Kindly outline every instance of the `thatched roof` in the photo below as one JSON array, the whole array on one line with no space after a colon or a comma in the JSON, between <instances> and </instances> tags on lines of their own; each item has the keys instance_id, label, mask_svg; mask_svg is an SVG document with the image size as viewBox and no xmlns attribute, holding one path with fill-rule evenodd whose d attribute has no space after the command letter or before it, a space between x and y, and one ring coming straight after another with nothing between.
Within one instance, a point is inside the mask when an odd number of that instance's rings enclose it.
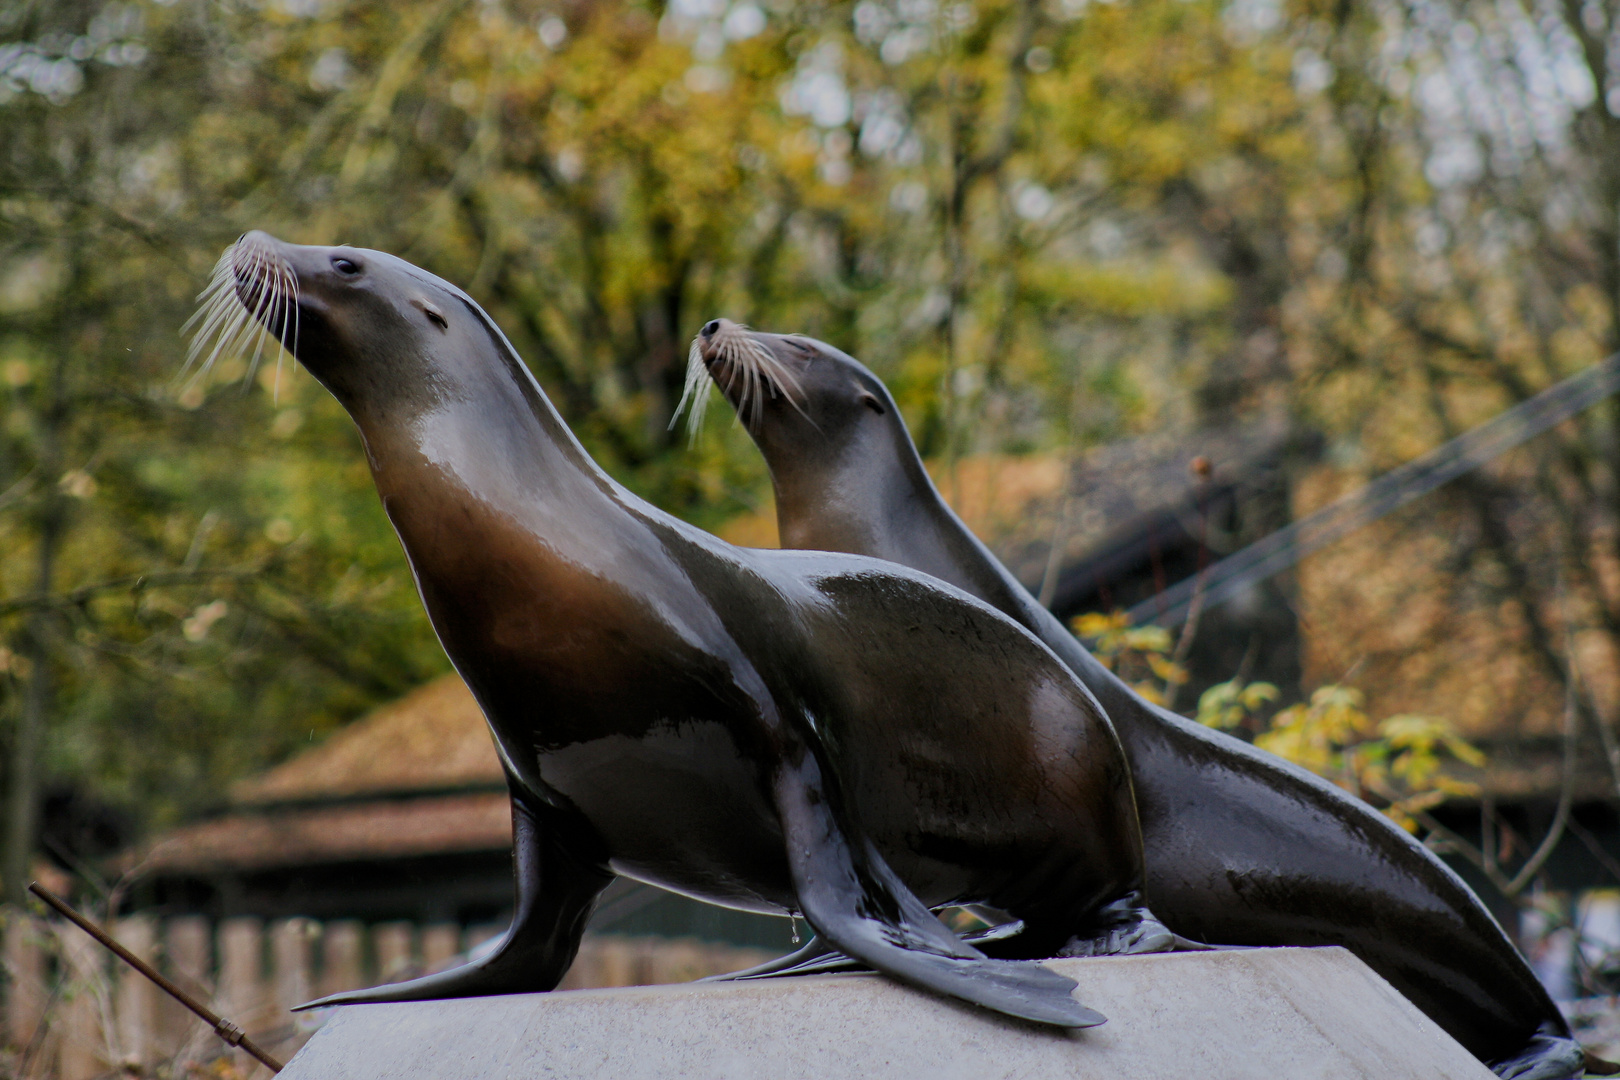
<instances>
[{"instance_id":1,"label":"thatched roof","mask_svg":"<svg viewBox=\"0 0 1620 1080\"><path fill-rule=\"evenodd\" d=\"M357 720L319 745L236 787L229 813L167 832L127 861L152 874L206 875L223 872L507 849L511 842L510 814L502 769L483 715L461 678L452 672Z\"/></svg>"},{"instance_id":2,"label":"thatched roof","mask_svg":"<svg viewBox=\"0 0 1620 1080\"><path fill-rule=\"evenodd\" d=\"M480 851L504 851L511 846L510 803L505 793L480 793L400 800L378 800L336 805L276 808L255 812L237 812L174 830L150 846L140 864L144 873L202 875L224 872L262 870L327 863L358 862Z\"/></svg>"},{"instance_id":3,"label":"thatched roof","mask_svg":"<svg viewBox=\"0 0 1620 1080\"><path fill-rule=\"evenodd\" d=\"M461 678L453 673L426 684L345 727L319 745L258 776L240 783L233 792L233 802L242 806L344 799L359 796L503 786L503 773L483 715Z\"/></svg>"},{"instance_id":4,"label":"thatched roof","mask_svg":"<svg viewBox=\"0 0 1620 1080\"><path fill-rule=\"evenodd\" d=\"M1146 436L1090 449L1071 461L1059 454L972 456L950 465L933 460L926 465L947 502L1024 582L1038 582L1042 576L1054 536L1064 538L1063 563L1081 560L1141 532L1145 521L1162 515L1192 514L1201 487L1247 483L1257 472L1273 467L1288 443L1288 430L1280 424L1257 424L1249 427ZM717 533L731 543L754 547L778 547L774 506L769 505L728 522ZM1195 475L1191 465L1201 457L1209 468L1206 476Z\"/></svg>"},{"instance_id":5,"label":"thatched roof","mask_svg":"<svg viewBox=\"0 0 1620 1080\"><path fill-rule=\"evenodd\" d=\"M1491 767L1473 778L1497 798L1527 798L1558 789L1563 691L1528 647L1525 613L1468 588L1456 571L1458 547L1476 527L1445 489L1390 517L1371 524L1298 564L1294 573L1306 688L1342 680L1362 689L1375 719L1407 712L1443 716L1491 750ZM1210 466L1204 490L1265 482L1289 450L1283 429L1263 426L1244 430L1151 436L1095 449L1071 464L1056 456L976 457L959 462L954 476L930 466L942 491L966 522L1032 588L1040 581L1054 536L1065 536L1062 563L1072 572L1090 565L1106 580L1110 552L1123 551L1155 529L1162 534L1193 506L1200 481L1188 466L1202 456ZM1620 711L1620 660L1601 633L1576 635L1582 680L1605 715ZM1290 476L1291 502L1296 519L1365 484L1365 475L1330 466L1317 466ZM1600 798L1615 786L1589 731L1582 738L1578 792ZM734 542L775 546L774 510L768 509L736 520L721 533ZM1590 554L1605 581L1620 581L1620 565L1608 551ZM1236 547L1230 538L1215 536L1209 545L1217 558ZM1057 528L1066 500L1070 509L1067 527ZM1547 612L1550 625L1561 625L1565 615Z\"/></svg>"}]
</instances>

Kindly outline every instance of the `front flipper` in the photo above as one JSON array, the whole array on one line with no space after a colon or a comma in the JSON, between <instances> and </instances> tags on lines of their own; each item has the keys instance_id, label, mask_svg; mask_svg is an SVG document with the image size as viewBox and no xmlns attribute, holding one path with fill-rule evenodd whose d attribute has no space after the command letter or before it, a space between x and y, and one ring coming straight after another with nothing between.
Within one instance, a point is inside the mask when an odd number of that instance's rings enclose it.
<instances>
[{"instance_id":1,"label":"front flipper","mask_svg":"<svg viewBox=\"0 0 1620 1080\"><path fill-rule=\"evenodd\" d=\"M1023 1019L1070 1028L1096 1026L1107 1019L1069 996L1076 982L1031 962L991 960L949 931L898 878L868 841L847 834L836 819L813 754L806 753L798 767L784 767L777 777L775 794L800 907L815 931L843 953L901 981Z\"/></svg>"},{"instance_id":2,"label":"front flipper","mask_svg":"<svg viewBox=\"0 0 1620 1080\"><path fill-rule=\"evenodd\" d=\"M579 859L565 847L555 825L547 825L517 792L514 784L512 802L516 899L512 923L497 947L482 959L459 967L404 982L334 994L296 1007L293 1011L348 1004L413 1001L549 991L555 987L573 961L595 900L615 876L600 866Z\"/></svg>"}]
</instances>

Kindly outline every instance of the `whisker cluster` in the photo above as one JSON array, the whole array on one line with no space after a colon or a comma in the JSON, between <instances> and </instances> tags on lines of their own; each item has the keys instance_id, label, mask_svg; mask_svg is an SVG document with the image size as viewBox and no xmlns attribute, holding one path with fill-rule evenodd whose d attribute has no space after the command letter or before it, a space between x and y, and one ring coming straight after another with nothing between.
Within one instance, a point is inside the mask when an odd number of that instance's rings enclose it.
<instances>
[{"instance_id":1,"label":"whisker cluster","mask_svg":"<svg viewBox=\"0 0 1620 1080\"><path fill-rule=\"evenodd\" d=\"M688 446L695 446L709 403L709 379L702 355L700 338L695 337L690 345L682 395L671 417L669 428L674 429L684 412L688 415Z\"/></svg>"},{"instance_id":2,"label":"whisker cluster","mask_svg":"<svg viewBox=\"0 0 1620 1080\"><path fill-rule=\"evenodd\" d=\"M725 379L724 390L729 391L741 379L735 410L738 421L752 428L759 423L766 394L774 397L780 394L802 415L806 415L803 405L804 394L796 376L742 325L727 325L713 337L716 359L725 363L724 373L716 377ZM695 443L707 409L709 373L702 354L702 340L700 336L693 340L689 353L683 394L671 420L672 429L684 411L688 416L689 439Z\"/></svg>"},{"instance_id":3,"label":"whisker cluster","mask_svg":"<svg viewBox=\"0 0 1620 1080\"><path fill-rule=\"evenodd\" d=\"M272 249L250 234L227 248L215 266L208 286L198 295L199 309L181 329L193 333L184 370L191 373L191 382L204 378L220 359L248 354L247 378L252 379L268 339L277 341L278 357L297 342L298 281L290 265Z\"/></svg>"}]
</instances>

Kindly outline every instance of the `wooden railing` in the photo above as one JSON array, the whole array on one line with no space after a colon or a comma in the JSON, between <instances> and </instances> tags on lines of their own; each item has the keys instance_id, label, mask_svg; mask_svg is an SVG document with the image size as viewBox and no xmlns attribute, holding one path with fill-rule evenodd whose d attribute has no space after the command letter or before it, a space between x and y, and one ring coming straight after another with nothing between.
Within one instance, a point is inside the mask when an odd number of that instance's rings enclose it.
<instances>
[{"instance_id":1,"label":"wooden railing","mask_svg":"<svg viewBox=\"0 0 1620 1080\"><path fill-rule=\"evenodd\" d=\"M201 1022L71 924L4 912L4 1027L0 1031L0 1080L90 1080L101 1077L212 1078L267 1076L269 1072L241 1053L229 1051ZM290 1008L321 994L402 979L450 966L501 928L340 921L228 919L215 923L201 917L133 917L116 921L110 928L124 945L247 1030L255 1040L286 1061L320 1024L321 1016L290 1013ZM691 940L588 935L561 989L681 982L753 965L767 957L759 951Z\"/></svg>"}]
</instances>

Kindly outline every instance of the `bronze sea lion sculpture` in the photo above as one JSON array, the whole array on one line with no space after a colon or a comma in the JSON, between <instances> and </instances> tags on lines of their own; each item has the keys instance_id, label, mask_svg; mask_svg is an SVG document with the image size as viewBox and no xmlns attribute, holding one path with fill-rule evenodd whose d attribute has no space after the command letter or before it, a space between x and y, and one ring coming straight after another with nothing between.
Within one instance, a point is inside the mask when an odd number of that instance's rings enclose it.
<instances>
[{"instance_id":1,"label":"bronze sea lion sculpture","mask_svg":"<svg viewBox=\"0 0 1620 1080\"><path fill-rule=\"evenodd\" d=\"M1112 729L1091 695L1035 636L980 601L918 573L855 555L740 550L653 508L607 477L584 452L495 323L463 291L381 251L291 245L251 232L222 258L208 324L227 341L249 311L337 398L358 426L381 501L401 541L436 633L488 718L510 785L515 829L517 914L501 945L483 961L410 982L328 997L314 1005L394 1001L551 990L568 968L596 897L616 873L732 908L802 916L840 950L899 980L1031 1021L1074 1028L1103 1022L1069 995L1075 983L1035 964L988 958L945 928L929 907L978 900L1009 910L1031 926L1119 941L1122 925L1157 926L1129 901L1141 887L1141 846L1127 768Z\"/></svg>"},{"instance_id":2,"label":"bronze sea lion sculpture","mask_svg":"<svg viewBox=\"0 0 1620 1080\"><path fill-rule=\"evenodd\" d=\"M706 392L701 367L731 402L769 465L783 547L865 554L927 572L994 605L1040 637L1089 686L1113 721L1131 765L1145 844L1147 900L1173 932L1203 941L1231 945L1345 945L1501 1076L1551 1080L1582 1075L1583 1053L1555 1004L1478 898L1448 867L1384 815L1304 769L1146 702L1096 660L998 561L941 499L884 384L853 357L814 339L749 331L727 320L714 320L695 339L687 402Z\"/></svg>"}]
</instances>

